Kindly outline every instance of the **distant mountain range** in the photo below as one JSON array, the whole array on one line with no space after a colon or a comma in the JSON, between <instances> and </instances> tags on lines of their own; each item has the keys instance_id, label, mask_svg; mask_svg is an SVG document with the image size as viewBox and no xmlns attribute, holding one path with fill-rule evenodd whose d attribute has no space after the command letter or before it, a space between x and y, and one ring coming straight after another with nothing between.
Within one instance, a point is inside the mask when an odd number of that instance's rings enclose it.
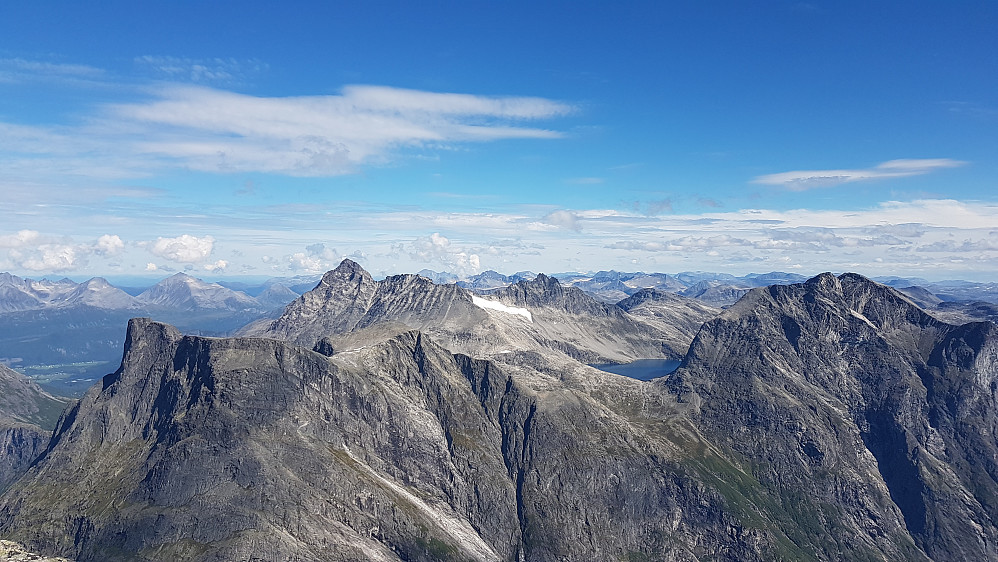
<instances>
[{"instance_id":1,"label":"distant mountain range","mask_svg":"<svg viewBox=\"0 0 998 562\"><path fill-rule=\"evenodd\" d=\"M123 340L123 327L129 318L145 315L172 324L189 333L213 336L228 335L248 323L261 318L276 318L285 307L316 286L321 279L311 276L275 278L259 283L231 282L209 283L179 272L150 287L116 287L100 277L79 283L69 280L27 279L0 272L0 313L5 321L0 324L0 363L18 367L55 392L76 394L113 367ZM740 276L703 272L662 273L620 272L610 270L591 274L569 273L553 274L563 288L574 287L611 306L647 289L688 297L713 308L729 307L753 287L797 283L804 279L801 275L779 272ZM952 323L998 319L998 284L957 281L930 284L926 280L891 277L882 280L901 291L938 318ZM452 273L423 270L418 275L439 285L452 284L485 297L538 276L525 270L508 276L491 270L461 279ZM672 323L657 324L673 332L666 345L682 346Z\"/></svg>"},{"instance_id":2,"label":"distant mountain range","mask_svg":"<svg viewBox=\"0 0 998 562\"><path fill-rule=\"evenodd\" d=\"M209 283L183 273L178 273L161 281L134 296L98 277L79 284L68 279L54 281L25 279L6 273L0 273L0 312L14 312L49 309L63 309L83 306L107 310L154 310L158 307L176 311L196 311L217 310L240 311L267 311L284 306L299 295L287 286L276 283L271 284L255 298L241 291L228 288L216 283Z\"/></svg>"},{"instance_id":3,"label":"distant mountain range","mask_svg":"<svg viewBox=\"0 0 998 562\"><path fill-rule=\"evenodd\" d=\"M12 463L0 492L0 535L47 555L71 556L80 562L126 560L373 560L386 561L735 560L998 560L998 328L993 322L947 323L925 312L906 294L856 274L821 274L803 282L752 288L725 311L668 291L647 287L612 305L543 273L484 293L410 274L378 280L348 259L275 318L254 321L241 332L254 337L213 338L188 335L153 319L130 320L119 368L68 406L48 439L17 451L36 451L33 458ZM682 363L672 375L646 382L598 371L583 362L673 356L679 347ZM689 285L722 286L732 280L688 277Z\"/></svg>"},{"instance_id":4,"label":"distant mountain range","mask_svg":"<svg viewBox=\"0 0 998 562\"><path fill-rule=\"evenodd\" d=\"M356 263L346 259L339 267L325 275L316 288L291 304L277 320L261 320L240 331L240 335L262 336L288 340L311 348L322 345L335 350L351 349L413 329L421 330L451 350L478 357L511 356L539 348L586 362L625 362L640 358L679 358L685 353L696 327L720 311L675 295L660 314L668 319L664 322L648 322L620 307L600 301L576 287L563 286L555 279L542 274L480 295L458 284L437 284L422 275L399 275L376 281ZM672 326L684 326L686 330L674 330Z\"/></svg>"},{"instance_id":5,"label":"distant mountain range","mask_svg":"<svg viewBox=\"0 0 998 562\"><path fill-rule=\"evenodd\" d=\"M124 328L129 318L146 316L172 323L191 333L210 335L225 335L255 319L276 315L300 294L277 282L270 283L254 296L179 273L132 295L98 277L79 284L66 278L55 281L26 279L0 272L0 362L23 370L56 392L74 394L81 392L97 379L115 368L124 337Z\"/></svg>"}]
</instances>

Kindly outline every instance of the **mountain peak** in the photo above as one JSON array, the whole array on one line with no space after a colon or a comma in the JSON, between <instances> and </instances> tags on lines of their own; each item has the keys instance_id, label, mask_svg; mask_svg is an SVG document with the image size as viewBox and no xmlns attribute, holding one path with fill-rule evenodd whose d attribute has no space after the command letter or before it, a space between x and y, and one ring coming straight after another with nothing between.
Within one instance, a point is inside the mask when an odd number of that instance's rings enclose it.
<instances>
[{"instance_id":1,"label":"mountain peak","mask_svg":"<svg viewBox=\"0 0 998 562\"><path fill-rule=\"evenodd\" d=\"M322 278L321 283L327 285L335 285L343 283L358 284L364 281L370 282L374 280L367 271L357 263L352 260L345 258L336 268L327 272Z\"/></svg>"}]
</instances>

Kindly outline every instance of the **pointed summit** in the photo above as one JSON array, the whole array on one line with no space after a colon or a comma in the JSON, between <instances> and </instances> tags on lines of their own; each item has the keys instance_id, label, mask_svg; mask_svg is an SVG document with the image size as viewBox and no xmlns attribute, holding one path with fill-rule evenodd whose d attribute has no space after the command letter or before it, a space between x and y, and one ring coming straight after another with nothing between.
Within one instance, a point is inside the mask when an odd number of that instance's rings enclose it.
<instances>
[{"instance_id":1,"label":"pointed summit","mask_svg":"<svg viewBox=\"0 0 998 562\"><path fill-rule=\"evenodd\" d=\"M345 258L335 269L331 270L324 274L320 283L321 284L333 286L345 283L356 285L366 281L367 282L373 281L371 275L358 264L352 260Z\"/></svg>"}]
</instances>

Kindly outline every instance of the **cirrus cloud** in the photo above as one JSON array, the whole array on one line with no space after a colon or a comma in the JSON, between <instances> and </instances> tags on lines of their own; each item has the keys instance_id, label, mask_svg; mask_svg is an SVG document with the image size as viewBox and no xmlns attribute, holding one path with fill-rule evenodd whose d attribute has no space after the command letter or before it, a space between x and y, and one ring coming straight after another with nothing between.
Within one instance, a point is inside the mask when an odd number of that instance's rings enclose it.
<instances>
[{"instance_id":1,"label":"cirrus cloud","mask_svg":"<svg viewBox=\"0 0 998 562\"><path fill-rule=\"evenodd\" d=\"M518 126L517 122L559 117L575 110L568 104L535 97L502 97L430 92L378 86L346 86L339 95L266 98L203 87L174 85L157 92L158 99L110 106L105 120L111 127L132 129L131 148L135 153L202 171L222 173L263 172L299 176L331 176L353 173L362 165L387 161L403 149L518 138L559 138L563 134L552 130Z\"/></svg>"},{"instance_id":2,"label":"cirrus cloud","mask_svg":"<svg viewBox=\"0 0 998 562\"><path fill-rule=\"evenodd\" d=\"M947 158L936 158L932 159L900 159L884 162L874 167L863 169L849 169L793 171L758 176L751 182L759 184L783 186L792 191L803 191L816 188L827 187L851 182L921 175L941 169L958 167L966 164L966 162Z\"/></svg>"}]
</instances>

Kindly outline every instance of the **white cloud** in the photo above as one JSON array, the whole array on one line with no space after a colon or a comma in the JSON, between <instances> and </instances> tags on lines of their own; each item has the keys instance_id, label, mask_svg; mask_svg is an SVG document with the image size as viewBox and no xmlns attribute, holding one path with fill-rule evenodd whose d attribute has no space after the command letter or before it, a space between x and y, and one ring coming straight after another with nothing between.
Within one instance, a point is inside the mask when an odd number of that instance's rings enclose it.
<instances>
[{"instance_id":1,"label":"white cloud","mask_svg":"<svg viewBox=\"0 0 998 562\"><path fill-rule=\"evenodd\" d=\"M124 250L124 243L118 235L108 235L106 234L99 237L94 247L94 253L103 256L115 256L121 254Z\"/></svg>"},{"instance_id":2,"label":"white cloud","mask_svg":"<svg viewBox=\"0 0 998 562\"><path fill-rule=\"evenodd\" d=\"M26 270L44 272L65 272L74 270L85 264L85 253L75 246L67 244L42 244L28 251L14 250L10 251L8 255L18 267Z\"/></svg>"},{"instance_id":3,"label":"white cloud","mask_svg":"<svg viewBox=\"0 0 998 562\"><path fill-rule=\"evenodd\" d=\"M139 101L106 105L72 125L28 125L0 122L0 182L16 184L38 183L49 187L80 183L80 177L92 180L118 180L147 177L169 169L188 169L216 173L262 172L294 176L323 177L354 173L368 165L381 165L421 152L504 139L555 139L564 135L552 129L523 126L524 122L553 119L575 111L572 105L542 98L488 96L431 92L376 86L346 86L339 95L284 97L258 97L202 86L168 84L146 89L147 97ZM178 74L199 73L207 79L226 80L227 63L218 61L218 68L165 58L143 57L141 62Z\"/></svg>"},{"instance_id":4,"label":"white cloud","mask_svg":"<svg viewBox=\"0 0 998 562\"><path fill-rule=\"evenodd\" d=\"M838 185L844 183L889 178L903 177L926 174L937 170L962 166L967 163L957 160L936 158L937 159L900 159L888 161L871 168L863 169L816 170L806 171L793 171L757 176L752 183L783 186L793 191L802 191L810 189Z\"/></svg>"},{"instance_id":5,"label":"white cloud","mask_svg":"<svg viewBox=\"0 0 998 562\"><path fill-rule=\"evenodd\" d=\"M478 273L481 267L481 263L479 255L464 249L453 246L448 238L437 233L433 233L429 236L418 238L412 242L409 248L409 253L412 259L418 262L436 264L443 266L445 270L458 275L465 275Z\"/></svg>"},{"instance_id":6,"label":"white cloud","mask_svg":"<svg viewBox=\"0 0 998 562\"><path fill-rule=\"evenodd\" d=\"M32 60L20 58L0 58L0 82L22 82L27 80L48 79L88 80L98 78L104 75L104 71L94 67L84 65Z\"/></svg>"},{"instance_id":7,"label":"white cloud","mask_svg":"<svg viewBox=\"0 0 998 562\"><path fill-rule=\"evenodd\" d=\"M0 235L0 247L11 248L20 248L31 244L39 239L40 234L38 231L30 230L21 230L16 233L5 235Z\"/></svg>"},{"instance_id":8,"label":"white cloud","mask_svg":"<svg viewBox=\"0 0 998 562\"><path fill-rule=\"evenodd\" d=\"M203 265L203 269L210 272L220 272L225 271L229 264L226 260L219 260L214 263L208 263Z\"/></svg>"},{"instance_id":9,"label":"white cloud","mask_svg":"<svg viewBox=\"0 0 998 562\"><path fill-rule=\"evenodd\" d=\"M340 257L336 250L333 248L326 247L324 243L315 243L305 247L305 249L309 256L323 260L328 264L335 261L339 261Z\"/></svg>"},{"instance_id":10,"label":"white cloud","mask_svg":"<svg viewBox=\"0 0 998 562\"><path fill-rule=\"evenodd\" d=\"M154 255L174 262L191 264L203 262L212 253L214 245L214 238L210 236L198 237L186 234L174 238L159 238L155 241L147 245L147 250Z\"/></svg>"},{"instance_id":11,"label":"white cloud","mask_svg":"<svg viewBox=\"0 0 998 562\"><path fill-rule=\"evenodd\" d=\"M145 271L152 272L156 271L160 268L154 263L151 262L147 263L145 267Z\"/></svg>"},{"instance_id":12,"label":"white cloud","mask_svg":"<svg viewBox=\"0 0 998 562\"><path fill-rule=\"evenodd\" d=\"M35 230L22 230L12 234L0 235L0 248L7 248L7 261L4 265L11 268L31 271L61 273L80 269L88 264L87 257L93 254L105 257L119 256L124 249L124 244L117 235L103 235L91 243L75 243L68 237L45 235Z\"/></svg>"},{"instance_id":13,"label":"white cloud","mask_svg":"<svg viewBox=\"0 0 998 562\"><path fill-rule=\"evenodd\" d=\"M262 261L276 271L289 271L297 273L321 273L332 269L341 258L338 252L333 248L326 247L324 243L315 243L306 246L304 252L294 252L278 257L268 255L261 257Z\"/></svg>"},{"instance_id":14,"label":"white cloud","mask_svg":"<svg viewBox=\"0 0 998 562\"><path fill-rule=\"evenodd\" d=\"M347 86L340 95L262 98L202 87L174 86L157 91L158 100L112 106L107 121L109 127L133 129L131 149L139 154L150 155L180 165L204 171L226 173L256 171L301 176L329 176L355 172L359 165L383 162L402 149L463 142L477 142L513 138L558 138L562 134L549 130L515 126L517 121L555 118L574 110L570 105L540 98L484 96L428 92L375 86Z\"/></svg>"},{"instance_id":15,"label":"white cloud","mask_svg":"<svg viewBox=\"0 0 998 562\"><path fill-rule=\"evenodd\" d=\"M574 212L566 210L557 210L549 213L540 219L540 223L577 232L581 232L582 228L579 215Z\"/></svg>"}]
</instances>

